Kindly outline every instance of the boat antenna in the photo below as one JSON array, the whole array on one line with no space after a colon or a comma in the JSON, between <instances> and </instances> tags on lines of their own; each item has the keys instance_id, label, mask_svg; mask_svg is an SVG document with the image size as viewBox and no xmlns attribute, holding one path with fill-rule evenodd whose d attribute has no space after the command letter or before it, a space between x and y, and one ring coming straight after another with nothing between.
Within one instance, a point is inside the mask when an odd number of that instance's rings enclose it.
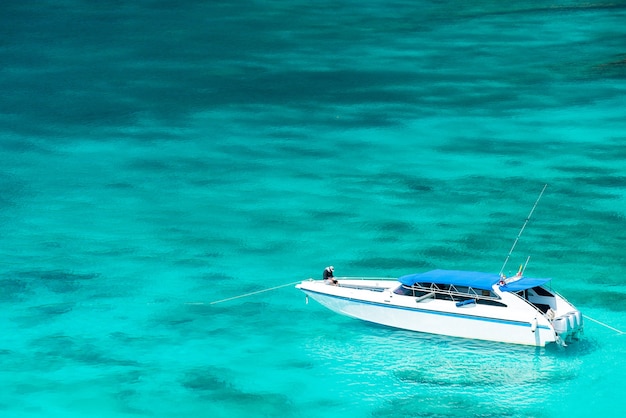
<instances>
[{"instance_id":1,"label":"boat antenna","mask_svg":"<svg viewBox=\"0 0 626 418\"><path fill-rule=\"evenodd\" d=\"M516 245L524 230L534 211L546 188L548 184L545 184L542 190L534 204L521 229L518 234L503 264L499 274L501 276Z\"/></svg>"},{"instance_id":2,"label":"boat antenna","mask_svg":"<svg viewBox=\"0 0 626 418\"><path fill-rule=\"evenodd\" d=\"M521 272L521 275L523 275L523 273L526 269L526 265L527 266L530 259L530 256L528 256L527 259L520 272Z\"/></svg>"}]
</instances>

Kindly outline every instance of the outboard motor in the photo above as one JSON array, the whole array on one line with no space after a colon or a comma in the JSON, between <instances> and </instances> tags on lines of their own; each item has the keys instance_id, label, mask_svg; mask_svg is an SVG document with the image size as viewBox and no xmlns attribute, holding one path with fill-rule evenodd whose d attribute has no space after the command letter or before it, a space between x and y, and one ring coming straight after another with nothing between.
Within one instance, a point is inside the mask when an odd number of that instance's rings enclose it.
<instances>
[{"instance_id":1,"label":"outboard motor","mask_svg":"<svg viewBox=\"0 0 626 418\"><path fill-rule=\"evenodd\" d=\"M568 315L574 324L571 334L572 339L578 339L583 329L583 321L582 314L578 311L573 311L569 313L568 314Z\"/></svg>"},{"instance_id":2,"label":"outboard motor","mask_svg":"<svg viewBox=\"0 0 626 418\"><path fill-rule=\"evenodd\" d=\"M552 324L556 333L564 340L568 333L570 329L569 321L567 316L560 316L562 317L555 318L552 322Z\"/></svg>"}]
</instances>

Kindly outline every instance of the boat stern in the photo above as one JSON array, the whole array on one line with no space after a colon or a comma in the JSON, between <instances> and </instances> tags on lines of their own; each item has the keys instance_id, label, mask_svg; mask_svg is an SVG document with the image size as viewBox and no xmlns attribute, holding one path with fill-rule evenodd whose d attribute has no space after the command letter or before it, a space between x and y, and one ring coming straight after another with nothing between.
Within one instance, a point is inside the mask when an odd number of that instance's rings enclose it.
<instances>
[{"instance_id":1,"label":"boat stern","mask_svg":"<svg viewBox=\"0 0 626 418\"><path fill-rule=\"evenodd\" d=\"M566 344L574 340L579 340L583 332L583 317L580 311L574 309L562 315L556 316L552 320L552 325L557 336L557 340L562 344Z\"/></svg>"}]
</instances>

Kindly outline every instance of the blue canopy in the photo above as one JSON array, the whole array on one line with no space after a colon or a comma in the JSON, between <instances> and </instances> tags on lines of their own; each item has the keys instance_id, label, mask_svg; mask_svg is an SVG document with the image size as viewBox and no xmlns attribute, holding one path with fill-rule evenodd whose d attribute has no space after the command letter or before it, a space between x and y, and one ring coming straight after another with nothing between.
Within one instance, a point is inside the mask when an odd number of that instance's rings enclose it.
<instances>
[{"instance_id":1,"label":"blue canopy","mask_svg":"<svg viewBox=\"0 0 626 418\"><path fill-rule=\"evenodd\" d=\"M500 280L500 276L496 274L490 273L468 271L450 270L442 270L438 269L423 273L412 274L400 277L398 280L402 283L408 286L412 286L416 283L432 283L448 285L463 286L471 287L481 289L489 289Z\"/></svg>"},{"instance_id":2,"label":"blue canopy","mask_svg":"<svg viewBox=\"0 0 626 418\"><path fill-rule=\"evenodd\" d=\"M450 270L442 270L438 269L423 273L412 274L403 276L398 279L404 285L411 286L417 283L432 283L445 285L464 286L480 289L491 289L493 285L499 282L501 278L498 274L490 273L468 271ZM530 278L522 277L500 287L502 291L514 292L540 286L552 280L544 278Z\"/></svg>"},{"instance_id":3,"label":"blue canopy","mask_svg":"<svg viewBox=\"0 0 626 418\"><path fill-rule=\"evenodd\" d=\"M552 280L548 278L529 278L523 277L518 280L513 281L506 284L500 287L501 291L514 292L524 290L538 286L540 286Z\"/></svg>"}]
</instances>

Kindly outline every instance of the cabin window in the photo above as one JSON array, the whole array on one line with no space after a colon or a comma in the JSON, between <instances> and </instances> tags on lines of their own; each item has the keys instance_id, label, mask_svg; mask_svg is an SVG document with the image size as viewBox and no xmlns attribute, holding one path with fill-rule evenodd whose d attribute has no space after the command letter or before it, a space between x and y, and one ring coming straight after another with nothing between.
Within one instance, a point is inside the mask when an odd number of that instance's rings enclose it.
<instances>
[{"instance_id":1,"label":"cabin window","mask_svg":"<svg viewBox=\"0 0 626 418\"><path fill-rule=\"evenodd\" d=\"M404 285L402 285L395 290L394 293L400 295L417 297L425 295L427 292L424 290L422 290L414 288Z\"/></svg>"},{"instance_id":2,"label":"cabin window","mask_svg":"<svg viewBox=\"0 0 626 418\"><path fill-rule=\"evenodd\" d=\"M448 300L452 301L467 300L468 297L472 299L488 299L497 300L500 298L493 291L486 289L476 289L466 286L457 286L449 284L432 283L428 282L424 282L420 283L415 283L412 287L406 286L402 286L406 289L400 293L397 289L396 293L411 296L419 297L433 292L433 298L441 300Z\"/></svg>"},{"instance_id":3,"label":"cabin window","mask_svg":"<svg viewBox=\"0 0 626 418\"><path fill-rule=\"evenodd\" d=\"M551 297L553 296L550 292L543 288L539 286L533 288L532 289L537 295L542 296L546 296Z\"/></svg>"},{"instance_id":4,"label":"cabin window","mask_svg":"<svg viewBox=\"0 0 626 418\"><path fill-rule=\"evenodd\" d=\"M410 288L404 285L402 285L395 290L394 293L399 295L412 296L414 292L413 289Z\"/></svg>"}]
</instances>

